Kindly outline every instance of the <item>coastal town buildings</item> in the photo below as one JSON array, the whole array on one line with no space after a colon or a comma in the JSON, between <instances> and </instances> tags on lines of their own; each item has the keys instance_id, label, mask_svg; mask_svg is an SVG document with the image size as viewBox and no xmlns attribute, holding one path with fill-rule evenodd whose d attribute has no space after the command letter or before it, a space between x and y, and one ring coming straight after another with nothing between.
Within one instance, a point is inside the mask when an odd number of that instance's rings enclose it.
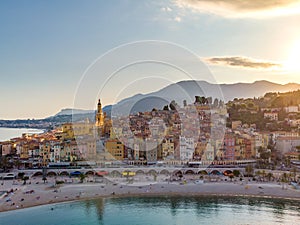
<instances>
[{"instance_id":1,"label":"coastal town buildings","mask_svg":"<svg viewBox=\"0 0 300 225\"><path fill-rule=\"evenodd\" d=\"M195 149L194 140L193 138L189 138L184 136L180 136L179 139L179 146L180 156L180 160L184 161L188 161L193 159L193 157Z\"/></svg>"},{"instance_id":2,"label":"coastal town buildings","mask_svg":"<svg viewBox=\"0 0 300 225\"><path fill-rule=\"evenodd\" d=\"M278 112L264 112L264 118L267 118L271 120L277 121L278 119Z\"/></svg>"},{"instance_id":3,"label":"coastal town buildings","mask_svg":"<svg viewBox=\"0 0 300 225\"><path fill-rule=\"evenodd\" d=\"M223 144L223 148L222 150L224 151L223 156L225 160L234 160L235 152L235 139L234 135L229 133L230 134L225 134Z\"/></svg>"},{"instance_id":4,"label":"coastal town buildings","mask_svg":"<svg viewBox=\"0 0 300 225\"><path fill-rule=\"evenodd\" d=\"M146 139L145 144L145 157L147 161L148 164L155 164L157 162L158 148L158 142L156 140L150 139Z\"/></svg>"},{"instance_id":5,"label":"coastal town buildings","mask_svg":"<svg viewBox=\"0 0 300 225\"><path fill-rule=\"evenodd\" d=\"M299 107L298 106L294 106L292 105L290 106L284 107L285 112L290 113L297 113L299 111Z\"/></svg>"},{"instance_id":6,"label":"coastal town buildings","mask_svg":"<svg viewBox=\"0 0 300 225\"><path fill-rule=\"evenodd\" d=\"M124 160L124 144L118 140L116 139L109 139L108 141L107 139L105 146L106 150L110 153L115 160Z\"/></svg>"},{"instance_id":7,"label":"coastal town buildings","mask_svg":"<svg viewBox=\"0 0 300 225\"><path fill-rule=\"evenodd\" d=\"M102 110L101 100L96 105L95 121L87 119L70 123L64 123L52 130L41 134L27 135L0 143L1 156L14 155L21 160L23 166L32 167L40 167L47 166L51 163L69 163L73 165L84 164L85 161L93 161L98 165L107 165L117 161L134 165L149 165L163 162L168 165L184 165L188 162L193 161L211 162L215 161L222 162L260 159L262 153L270 152L272 148L283 155L296 151L300 145L299 133L297 129L299 125L298 120L290 114L297 113L296 108L291 106L284 111L289 112L290 117L284 118L286 123L294 129L287 130L263 131L257 129L258 125L254 123L244 123L240 120L233 120L225 126L226 119L231 116L222 109L199 103L187 105L176 110L160 110L154 109L149 112L143 112L132 114L126 117L109 118ZM277 125L284 121L279 121L279 114L280 108L256 108L251 106L250 113L255 112L267 121ZM246 112L246 108L242 107L243 112Z\"/></svg>"},{"instance_id":8,"label":"coastal town buildings","mask_svg":"<svg viewBox=\"0 0 300 225\"><path fill-rule=\"evenodd\" d=\"M294 151L298 147L296 146L300 146L300 137L298 136L278 136L276 140L275 148L283 154Z\"/></svg>"},{"instance_id":9,"label":"coastal town buildings","mask_svg":"<svg viewBox=\"0 0 300 225\"><path fill-rule=\"evenodd\" d=\"M163 160L170 159L174 159L174 152L175 146L173 141L171 140L173 139L164 139L162 143L162 158Z\"/></svg>"},{"instance_id":10,"label":"coastal town buildings","mask_svg":"<svg viewBox=\"0 0 300 225\"><path fill-rule=\"evenodd\" d=\"M1 155L4 156L8 155L13 153L13 149L12 142L10 141L4 141L6 142L1 142Z\"/></svg>"}]
</instances>

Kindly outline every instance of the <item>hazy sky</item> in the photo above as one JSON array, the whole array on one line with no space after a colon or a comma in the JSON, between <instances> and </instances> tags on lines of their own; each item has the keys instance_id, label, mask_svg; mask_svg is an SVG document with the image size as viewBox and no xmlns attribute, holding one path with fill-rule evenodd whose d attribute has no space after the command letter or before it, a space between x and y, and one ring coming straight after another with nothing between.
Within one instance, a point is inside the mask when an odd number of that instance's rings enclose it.
<instances>
[{"instance_id":1,"label":"hazy sky","mask_svg":"<svg viewBox=\"0 0 300 225\"><path fill-rule=\"evenodd\" d=\"M0 115L1 119L28 118L41 118L55 114L62 108L72 107L77 88L80 84L87 69L97 58L114 48L131 42L147 40L155 40L169 42L182 46L194 53L207 64L217 83L251 82L263 79L279 83L300 82L300 13L300 5L297 0L188 0L150 1L134 0L90 1L62 0L41 1L35 0L13 1L0 1L0 72L1 76L0 89L1 108ZM106 88L106 96L109 96L110 90L117 90L118 96L102 97L103 106L121 99L120 94L126 97L137 93L154 91L170 83L187 78L169 74L176 73L169 67L157 66L150 71L154 74L147 74L146 68L131 67L119 74L120 80L127 81L129 88L124 89L124 82L113 81ZM137 71L145 76L158 76L161 72L165 73L165 79L141 83L136 76L129 76ZM106 79L107 74L99 72L99 82ZM93 96L92 103L96 102L97 96ZM136 52L128 51L128 57ZM115 63L110 61L107 65ZM158 49L157 54L161 54Z\"/></svg>"}]
</instances>

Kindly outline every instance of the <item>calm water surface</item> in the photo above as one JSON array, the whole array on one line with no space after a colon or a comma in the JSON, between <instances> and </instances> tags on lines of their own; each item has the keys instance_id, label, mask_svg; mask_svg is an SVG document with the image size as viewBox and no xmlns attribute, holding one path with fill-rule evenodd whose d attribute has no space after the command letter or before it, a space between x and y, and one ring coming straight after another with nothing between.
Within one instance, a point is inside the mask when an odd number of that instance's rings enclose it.
<instances>
[{"instance_id":1,"label":"calm water surface","mask_svg":"<svg viewBox=\"0 0 300 225\"><path fill-rule=\"evenodd\" d=\"M39 129L35 129L17 128L6 128L0 127L0 141L6 141L12 138L19 137L21 137L23 133L41 133L44 131Z\"/></svg>"},{"instance_id":2,"label":"calm water surface","mask_svg":"<svg viewBox=\"0 0 300 225\"><path fill-rule=\"evenodd\" d=\"M0 225L30 225L34 224L41 225L52 225L56 224L69 225L93 225L100 224L115 225L119 224L138 225L154 224L158 225L181 224L185 225L212 224L232 225L243 224L291 224L300 225L300 202L298 201L255 198L219 197L132 197L128 198L110 198L68 203L49 205L0 213Z\"/></svg>"}]
</instances>

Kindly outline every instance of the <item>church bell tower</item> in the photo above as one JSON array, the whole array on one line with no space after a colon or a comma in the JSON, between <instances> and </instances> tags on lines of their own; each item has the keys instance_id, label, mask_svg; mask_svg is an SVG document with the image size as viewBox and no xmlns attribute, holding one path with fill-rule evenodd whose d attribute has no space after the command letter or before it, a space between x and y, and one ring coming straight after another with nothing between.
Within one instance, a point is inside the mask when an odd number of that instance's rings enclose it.
<instances>
[{"instance_id":1,"label":"church bell tower","mask_svg":"<svg viewBox=\"0 0 300 225\"><path fill-rule=\"evenodd\" d=\"M100 99L99 98L97 106L97 110L95 119L96 127L103 127L104 125L104 116L102 111L102 107Z\"/></svg>"}]
</instances>

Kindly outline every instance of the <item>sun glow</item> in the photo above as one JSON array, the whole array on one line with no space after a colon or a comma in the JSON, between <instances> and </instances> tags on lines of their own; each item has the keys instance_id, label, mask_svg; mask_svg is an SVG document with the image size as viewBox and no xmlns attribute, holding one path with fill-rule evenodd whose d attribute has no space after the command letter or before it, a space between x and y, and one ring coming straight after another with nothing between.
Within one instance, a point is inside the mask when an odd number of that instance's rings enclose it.
<instances>
[{"instance_id":1,"label":"sun glow","mask_svg":"<svg viewBox=\"0 0 300 225\"><path fill-rule=\"evenodd\" d=\"M285 69L286 70L294 72L300 72L300 41L299 41L291 48L288 59L285 61L283 65Z\"/></svg>"}]
</instances>

